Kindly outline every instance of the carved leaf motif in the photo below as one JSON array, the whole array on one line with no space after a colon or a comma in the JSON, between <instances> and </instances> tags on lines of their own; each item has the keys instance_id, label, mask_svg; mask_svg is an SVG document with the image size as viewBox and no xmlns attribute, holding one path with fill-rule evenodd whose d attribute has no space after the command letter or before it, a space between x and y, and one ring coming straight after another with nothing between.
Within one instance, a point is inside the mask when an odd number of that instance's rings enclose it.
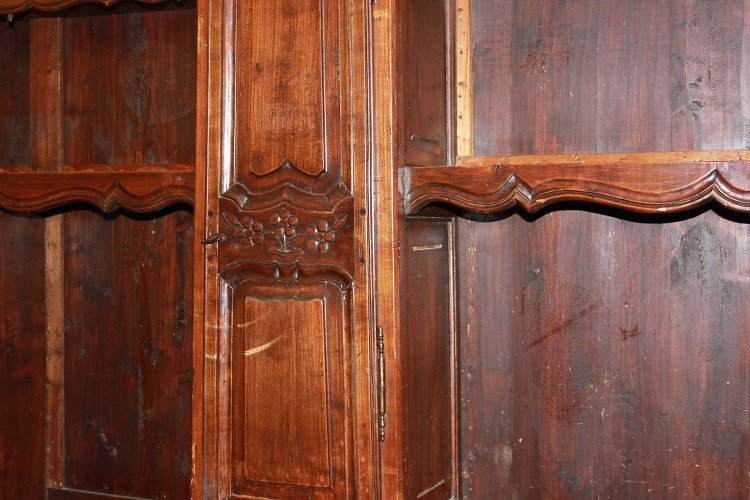
<instances>
[{"instance_id":1,"label":"carved leaf motif","mask_svg":"<svg viewBox=\"0 0 750 500\"><path fill-rule=\"evenodd\" d=\"M242 225L238 218L232 214L225 211L222 215L233 225L236 227L242 227Z\"/></svg>"},{"instance_id":2,"label":"carved leaf motif","mask_svg":"<svg viewBox=\"0 0 750 500\"><path fill-rule=\"evenodd\" d=\"M332 226L332 230L337 230L341 228L345 225L346 222L348 217L346 214L342 214L335 220Z\"/></svg>"}]
</instances>

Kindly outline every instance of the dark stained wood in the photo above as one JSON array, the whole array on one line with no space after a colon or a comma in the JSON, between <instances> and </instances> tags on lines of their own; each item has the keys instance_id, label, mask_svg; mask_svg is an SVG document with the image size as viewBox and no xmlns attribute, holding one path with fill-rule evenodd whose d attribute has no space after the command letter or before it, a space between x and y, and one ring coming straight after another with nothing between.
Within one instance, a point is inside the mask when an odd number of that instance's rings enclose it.
<instances>
[{"instance_id":1,"label":"dark stained wood","mask_svg":"<svg viewBox=\"0 0 750 500\"><path fill-rule=\"evenodd\" d=\"M556 202L583 201L646 213L667 213L687 210L714 200L735 211L750 211L750 156L746 152L729 151L725 152L696 152L652 153L621 155L617 154L552 156L523 156L492 158L468 158L457 167L407 167L402 171L406 212L415 213L430 203L442 202L475 212L498 212L519 205L531 213Z\"/></svg>"},{"instance_id":2,"label":"dark stained wood","mask_svg":"<svg viewBox=\"0 0 750 500\"><path fill-rule=\"evenodd\" d=\"M0 0L0 14L11 14L25 11L31 9L44 12L52 12L59 11L79 5L89 4L94 3L103 6L112 6L124 0ZM165 0L135 0L143 4L156 4L163 3Z\"/></svg>"},{"instance_id":3,"label":"dark stained wood","mask_svg":"<svg viewBox=\"0 0 750 500\"><path fill-rule=\"evenodd\" d=\"M457 458L455 417L456 413L454 302L452 220L436 219L410 219L405 225L403 272L403 337L400 366L405 382L400 391L403 399L404 453L404 494L406 498L457 498L454 470Z\"/></svg>"},{"instance_id":4,"label":"dark stained wood","mask_svg":"<svg viewBox=\"0 0 750 500\"><path fill-rule=\"evenodd\" d=\"M748 313L750 255L747 243L750 229L744 218L732 221L712 211L681 219L655 219L656 224L579 211L562 211L527 220L517 215L495 223L462 223L459 286L462 291L462 468L464 495L481 498L493 492L537 498L558 497L642 498L648 496L666 497L745 498L750 485L745 465L750 458L750 391Z\"/></svg>"},{"instance_id":5,"label":"dark stained wood","mask_svg":"<svg viewBox=\"0 0 750 500\"><path fill-rule=\"evenodd\" d=\"M177 203L193 204L195 173L184 166L125 166L121 168L100 165L59 172L0 172L0 207L14 212L36 212L76 203L88 203L108 212L123 208L137 212L152 212Z\"/></svg>"},{"instance_id":6,"label":"dark stained wood","mask_svg":"<svg viewBox=\"0 0 750 500\"><path fill-rule=\"evenodd\" d=\"M582 205L565 204L562 211L536 216L476 216L458 222L460 320L462 494L474 498L497 495L543 498L747 497L750 487L744 464L748 462L749 438L748 314L742 303L747 292L747 218L719 209L674 216L630 216L620 211L587 212ZM749 145L746 72L747 2L654 2L627 9L613 1L550 2L473 0L474 154L484 157L519 156L527 167L507 166L523 179L539 179L540 170L527 155L639 152L745 150ZM653 203L667 207L694 190L695 182L684 183L689 193L665 190L659 177L643 167L640 181L633 176L627 183L639 193L658 187ZM623 166L610 162L594 176L619 191ZM570 164L554 166L561 180L573 180L589 167ZM691 163L671 172L681 175L698 167ZM555 178L552 183L569 191L572 185ZM624 208L651 211L628 202ZM499 171L490 167L485 182ZM460 185L459 171L450 184ZM599 185L595 196L603 201Z\"/></svg>"},{"instance_id":7,"label":"dark stained wood","mask_svg":"<svg viewBox=\"0 0 750 500\"><path fill-rule=\"evenodd\" d=\"M411 165L428 165L443 164L448 161L448 87L447 52L446 0L414 0L402 3L398 14L402 21L402 28L399 47L403 71L398 76L403 79L403 96L401 102L403 106L402 132L405 142L404 163Z\"/></svg>"},{"instance_id":8,"label":"dark stained wood","mask_svg":"<svg viewBox=\"0 0 750 500\"><path fill-rule=\"evenodd\" d=\"M477 0L473 1L474 66L474 154L479 156L603 152L747 149L750 145L747 127L747 82L744 76L750 56L746 50L747 25L747 1L720 0L713 3L696 0L651 2L628 10L615 1L582 0L577 2Z\"/></svg>"},{"instance_id":9,"label":"dark stained wood","mask_svg":"<svg viewBox=\"0 0 750 500\"><path fill-rule=\"evenodd\" d=\"M112 164L195 163L196 17L194 8L65 18L63 33L63 70L64 162L68 164Z\"/></svg>"},{"instance_id":10,"label":"dark stained wood","mask_svg":"<svg viewBox=\"0 0 750 500\"><path fill-rule=\"evenodd\" d=\"M0 86L0 165L15 164L25 164L30 162L29 127L30 112L29 107L29 96L30 86L29 82L30 24L25 20L20 20L10 26L5 22L0 22Z\"/></svg>"},{"instance_id":11,"label":"dark stained wood","mask_svg":"<svg viewBox=\"0 0 750 500\"><path fill-rule=\"evenodd\" d=\"M40 498L44 497L45 373L45 345L44 234L44 223L41 219L10 215L0 211L0 282L0 378L0 478L0 498Z\"/></svg>"},{"instance_id":12,"label":"dark stained wood","mask_svg":"<svg viewBox=\"0 0 750 500\"><path fill-rule=\"evenodd\" d=\"M193 234L191 213L174 211L155 217L103 216L93 212L77 211L66 216L64 230L65 256L65 352L65 417L66 487L133 496L183 498L188 495L191 467L190 435L192 379L192 256Z\"/></svg>"}]
</instances>

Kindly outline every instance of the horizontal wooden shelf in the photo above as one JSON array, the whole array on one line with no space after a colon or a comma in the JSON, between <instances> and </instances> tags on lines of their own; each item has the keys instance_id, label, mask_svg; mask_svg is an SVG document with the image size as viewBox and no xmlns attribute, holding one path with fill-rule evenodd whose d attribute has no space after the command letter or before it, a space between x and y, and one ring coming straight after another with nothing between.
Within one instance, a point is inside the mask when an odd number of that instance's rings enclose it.
<instances>
[{"instance_id":1,"label":"horizontal wooden shelf","mask_svg":"<svg viewBox=\"0 0 750 500\"><path fill-rule=\"evenodd\" d=\"M14 165L0 166L0 208L12 212L34 213L72 204L83 203L93 205L106 212L111 212L121 208L135 212L153 212L175 204L184 203L192 205L194 201L195 172L194 165L162 165L139 164L135 165L104 165L62 166L58 172L35 172L30 165Z\"/></svg>"},{"instance_id":2,"label":"horizontal wooden shelf","mask_svg":"<svg viewBox=\"0 0 750 500\"><path fill-rule=\"evenodd\" d=\"M12 14L21 12L32 9L43 12L49 12L58 11L79 5L90 4L96 4L107 7L123 2L123 0L0 0L0 14ZM137 0L137 3L150 4L163 3L165 0Z\"/></svg>"},{"instance_id":3,"label":"horizontal wooden shelf","mask_svg":"<svg viewBox=\"0 0 750 500\"><path fill-rule=\"evenodd\" d=\"M578 201L610 206L641 213L671 213L687 210L714 200L735 211L750 212L750 151L706 151L701 152L672 152L609 154L479 157L460 158L457 166L404 167L401 174L406 212L412 215L431 203L445 203L473 212L489 213L502 211L518 205L531 213L556 202Z\"/></svg>"}]
</instances>

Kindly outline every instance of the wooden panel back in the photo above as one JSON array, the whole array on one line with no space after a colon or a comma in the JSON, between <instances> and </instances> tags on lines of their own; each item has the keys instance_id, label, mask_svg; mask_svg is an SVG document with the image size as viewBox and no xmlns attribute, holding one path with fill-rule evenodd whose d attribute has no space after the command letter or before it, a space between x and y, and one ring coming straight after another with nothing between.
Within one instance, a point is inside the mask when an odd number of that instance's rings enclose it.
<instances>
[{"instance_id":1,"label":"wooden panel back","mask_svg":"<svg viewBox=\"0 0 750 500\"><path fill-rule=\"evenodd\" d=\"M63 30L63 88L64 162L68 164L112 163L193 163L195 159L196 17L195 9L173 10L92 15L65 18Z\"/></svg>"},{"instance_id":2,"label":"wooden panel back","mask_svg":"<svg viewBox=\"0 0 750 500\"><path fill-rule=\"evenodd\" d=\"M130 496L184 498L188 496L191 470L190 430L192 375L192 217L190 213L179 210L154 218L104 217L92 211L77 211L65 216L63 231L65 282L65 371L64 375L65 421L65 485L70 488Z\"/></svg>"},{"instance_id":3,"label":"wooden panel back","mask_svg":"<svg viewBox=\"0 0 750 500\"><path fill-rule=\"evenodd\" d=\"M403 337L400 368L404 382L402 389L404 434L404 498L446 498L457 494L454 481L456 420L455 351L453 279L453 244L452 221L443 219L415 219L407 219L404 240L402 318Z\"/></svg>"},{"instance_id":4,"label":"wooden panel back","mask_svg":"<svg viewBox=\"0 0 750 500\"><path fill-rule=\"evenodd\" d=\"M0 498L40 498L44 497L45 376L44 220L12 215L0 212L0 284L0 404Z\"/></svg>"},{"instance_id":5,"label":"wooden panel back","mask_svg":"<svg viewBox=\"0 0 750 500\"><path fill-rule=\"evenodd\" d=\"M5 22L0 22L0 89L0 164L21 164L30 162L29 135L29 63L30 41L30 25L28 20L20 20L10 25Z\"/></svg>"},{"instance_id":6,"label":"wooden panel back","mask_svg":"<svg viewBox=\"0 0 750 500\"><path fill-rule=\"evenodd\" d=\"M529 497L629 497L663 496L746 497L750 486L739 465L748 461L748 315L740 305L746 293L748 221L721 212L692 212L684 217L646 221L615 212L595 213L569 209L540 217L489 217L492 222L460 221L458 230L461 318L462 412L462 487L465 494L480 497L501 492ZM642 151L745 149L749 145L746 71L750 62L747 43L748 2L654 2L629 9L614 1L550 2L473 0L474 154L489 155Z\"/></svg>"}]
</instances>

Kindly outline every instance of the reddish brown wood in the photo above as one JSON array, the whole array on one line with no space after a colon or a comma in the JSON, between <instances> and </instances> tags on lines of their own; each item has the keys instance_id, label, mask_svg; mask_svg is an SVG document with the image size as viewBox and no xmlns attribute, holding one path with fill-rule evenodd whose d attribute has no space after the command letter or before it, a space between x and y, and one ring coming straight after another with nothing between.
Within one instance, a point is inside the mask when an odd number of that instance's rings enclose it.
<instances>
[{"instance_id":1,"label":"reddish brown wood","mask_svg":"<svg viewBox=\"0 0 750 500\"><path fill-rule=\"evenodd\" d=\"M403 172L404 195L407 212L414 213L430 203L447 203L468 210L480 212L498 212L519 205L532 213L554 202L579 201L611 206L643 213L658 213L684 211L714 200L735 211L750 211L750 163L746 152L676 152L633 155L598 155L555 157L540 156L466 159L466 166L450 167L406 167Z\"/></svg>"},{"instance_id":2,"label":"reddish brown wood","mask_svg":"<svg viewBox=\"0 0 750 500\"><path fill-rule=\"evenodd\" d=\"M207 250L209 271L218 272L222 280L207 282L205 406L209 415L203 433L207 460L202 492L209 497L367 497L372 488L372 453L370 335L367 306L366 231L367 210L354 212L355 203L364 208L367 167L365 53L367 4L337 0L273 4L212 1L211 8L221 13L222 33L212 32L211 42L223 48L211 53L221 86L210 87L210 115L224 124L223 129L209 129L215 148L209 162L207 190L208 237L215 233L216 248ZM285 331L287 337L251 359L238 355L272 340ZM282 398L271 391L270 384L281 381L288 391ZM271 366L277 378L258 371ZM278 450L300 448L280 456ZM279 328L279 320L293 325ZM303 369L301 356L309 359Z\"/></svg>"},{"instance_id":3,"label":"reddish brown wood","mask_svg":"<svg viewBox=\"0 0 750 500\"><path fill-rule=\"evenodd\" d=\"M88 164L133 164L176 163L191 164L195 162L196 14L193 8L160 10L68 17L64 19L63 42L63 70L64 162L71 165Z\"/></svg>"},{"instance_id":4,"label":"reddish brown wood","mask_svg":"<svg viewBox=\"0 0 750 500\"><path fill-rule=\"evenodd\" d=\"M347 395L351 393L351 378L344 355L350 348L346 333L351 327L349 320L351 312L346 293L334 284L289 285L280 283L259 287L256 278L233 288L234 330L237 335L233 348L233 387L232 408L234 493L248 495L298 497L346 497L353 494L353 485L349 480L353 459L344 448L351 439L346 428L346 411L350 406Z\"/></svg>"},{"instance_id":5,"label":"reddish brown wood","mask_svg":"<svg viewBox=\"0 0 750 500\"><path fill-rule=\"evenodd\" d=\"M0 88L2 88L2 99L0 99L0 154L0 165L7 164L28 164L31 160L29 140L29 101L30 87L29 83L30 23L26 20L15 22L11 27L5 22L0 23Z\"/></svg>"},{"instance_id":6,"label":"reddish brown wood","mask_svg":"<svg viewBox=\"0 0 750 500\"><path fill-rule=\"evenodd\" d=\"M192 378L192 252L193 238L192 215L184 211L174 211L160 216L140 217L105 217L93 212L76 212L67 216L64 229L66 279L65 284L66 338L65 389L66 411L65 420L66 486L77 489L144 497L184 497L188 495L191 467L190 435Z\"/></svg>"},{"instance_id":7,"label":"reddish brown wood","mask_svg":"<svg viewBox=\"0 0 750 500\"><path fill-rule=\"evenodd\" d=\"M22 12L31 9L43 12L54 12L59 11L79 5L95 3L99 5L107 7L115 5L123 0L0 0L0 14L12 14ZM143 4L156 4L161 3L165 0L135 0Z\"/></svg>"},{"instance_id":8,"label":"reddish brown wood","mask_svg":"<svg viewBox=\"0 0 750 500\"><path fill-rule=\"evenodd\" d=\"M405 140L404 162L411 165L429 165L442 164L448 161L448 131L447 127L450 104L447 92L449 73L445 62L448 54L446 35L447 31L447 9L445 0L415 0L401 3L398 15L402 20L402 32L399 42L400 64L404 69L399 75L402 81L403 128L400 132Z\"/></svg>"},{"instance_id":9,"label":"reddish brown wood","mask_svg":"<svg viewBox=\"0 0 750 500\"><path fill-rule=\"evenodd\" d=\"M461 327L462 453L462 488L465 495L477 498L494 495L536 498L747 497L750 486L737 465L747 463L748 435L747 313L739 304L746 292L747 228L744 214L690 210L679 216L642 216L566 203L563 211L536 216L470 216L486 222L458 222ZM701 150L744 150L748 148L745 68L748 2L651 2L630 10L613 1L547 2L473 0L474 154L483 156L528 155ZM640 193L664 181L642 168L642 179L627 182ZM617 183L623 169L611 161L612 172L595 176L606 183ZM585 167L554 168L566 181ZM671 206L684 195L673 192L655 205Z\"/></svg>"},{"instance_id":10,"label":"reddish brown wood","mask_svg":"<svg viewBox=\"0 0 750 500\"><path fill-rule=\"evenodd\" d=\"M516 215L495 223L461 222L459 287L462 291L461 326L463 481L465 495L480 497L498 491L543 498L548 496L630 498L643 496L737 498L747 495L750 485L744 465L750 458L750 378L747 297L750 293L748 240L750 228L744 221L709 211L687 218L640 218L633 220L579 211L560 211L529 220Z\"/></svg>"},{"instance_id":11,"label":"reddish brown wood","mask_svg":"<svg viewBox=\"0 0 750 500\"><path fill-rule=\"evenodd\" d=\"M395 368L401 370L405 383L400 392L403 399L404 457L404 497L409 498L457 498L455 470L457 463L456 421L455 342L453 271L453 237L451 219L408 219L405 225L403 272L403 330L405 334L399 364Z\"/></svg>"},{"instance_id":12,"label":"reddish brown wood","mask_svg":"<svg viewBox=\"0 0 750 500\"><path fill-rule=\"evenodd\" d=\"M45 374L44 237L44 222L40 219L23 216L15 216L0 212L0 230L3 236L0 240L0 309L2 313L0 321L0 416L0 498L44 497Z\"/></svg>"},{"instance_id":13,"label":"reddish brown wood","mask_svg":"<svg viewBox=\"0 0 750 500\"><path fill-rule=\"evenodd\" d=\"M64 482L64 337L65 326L63 282L64 276L62 230L63 215L56 215L45 218L45 328L46 338L45 399L46 403L45 464L46 486L61 487ZM30 27L30 80L35 83L30 86L30 118L31 162L39 170L45 172L56 172L60 167L62 152L61 80L62 48L62 19L41 17L28 20Z\"/></svg>"},{"instance_id":14,"label":"reddish brown wood","mask_svg":"<svg viewBox=\"0 0 750 500\"><path fill-rule=\"evenodd\" d=\"M75 203L88 203L108 212L123 208L136 212L152 212L177 203L192 204L194 197L194 172L183 166L161 170L145 166L132 166L119 169L106 166L82 170L48 173L0 172L0 207L14 212L37 212Z\"/></svg>"}]
</instances>

